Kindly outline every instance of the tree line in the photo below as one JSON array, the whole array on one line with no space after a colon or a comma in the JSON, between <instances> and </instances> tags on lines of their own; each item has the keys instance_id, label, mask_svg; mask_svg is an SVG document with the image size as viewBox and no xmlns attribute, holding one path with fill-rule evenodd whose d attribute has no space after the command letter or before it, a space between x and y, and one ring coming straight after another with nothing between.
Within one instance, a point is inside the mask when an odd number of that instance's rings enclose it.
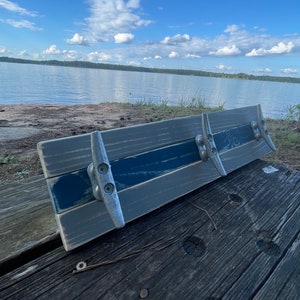
<instances>
[{"instance_id":1,"label":"tree line","mask_svg":"<svg viewBox=\"0 0 300 300\"><path fill-rule=\"evenodd\" d=\"M224 78L248 80L272 81L277 82L300 83L300 78L294 77L273 76L265 75L261 75L261 76L243 73L239 73L233 74L226 73L210 72L198 70L178 69L167 69L144 67L123 65L100 63L96 63L84 61L71 61L49 60L33 60L16 58L6 57L0 57L0 62L30 64L47 65L56 66L73 67L86 68L101 69L112 70L131 71L140 72L159 73L170 74L185 75L196 76L211 77Z\"/></svg>"}]
</instances>

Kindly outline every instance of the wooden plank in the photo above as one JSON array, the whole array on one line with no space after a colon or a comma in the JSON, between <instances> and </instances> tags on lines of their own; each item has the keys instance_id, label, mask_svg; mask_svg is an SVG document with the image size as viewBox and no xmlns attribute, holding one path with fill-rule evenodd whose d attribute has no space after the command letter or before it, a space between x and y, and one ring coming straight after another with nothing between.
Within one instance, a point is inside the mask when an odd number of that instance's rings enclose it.
<instances>
[{"instance_id":1,"label":"wooden plank","mask_svg":"<svg viewBox=\"0 0 300 300\"><path fill-rule=\"evenodd\" d=\"M282 259L271 274L270 276L252 299L300 299L300 263L299 265L300 257L300 234L299 233L292 244L284 255Z\"/></svg>"},{"instance_id":2,"label":"wooden plank","mask_svg":"<svg viewBox=\"0 0 300 300\"><path fill-rule=\"evenodd\" d=\"M106 149L108 157L110 161L124 157L130 156L174 143L189 139L194 136L194 133L201 131L201 116L188 117L134 126L118 129L114 129L102 132L102 136ZM43 168L46 178L56 176L77 170L82 169L87 167L91 161L90 134L67 138L54 140L43 142L38 144L38 149L39 153L44 159Z\"/></svg>"},{"instance_id":3,"label":"wooden plank","mask_svg":"<svg viewBox=\"0 0 300 300\"><path fill-rule=\"evenodd\" d=\"M16 255L39 244L48 237L58 234L57 228L49 195L43 176L39 176L24 180L1 186L0 195L1 200L0 205L0 226L1 230L0 239L0 261Z\"/></svg>"},{"instance_id":4,"label":"wooden plank","mask_svg":"<svg viewBox=\"0 0 300 300\"><path fill-rule=\"evenodd\" d=\"M232 295L236 300L251 281L243 281L242 277L248 269L253 272L252 283L262 271L263 275L254 282L261 288L273 272L279 271L280 264L291 250L299 232L299 212L300 172L295 172L288 176L284 168L273 174L265 174L262 170L266 163L259 161L246 166L167 206L130 224L125 228L110 233L85 246L66 254L61 247L5 275L0 278L0 298L14 297L19 298L50 298L59 295L63 298L88 297L106 299L119 299L138 298L142 289L147 289L150 299L171 299L175 298L197 299L200 294L202 298L222 298L238 281L241 287ZM140 254L133 258L97 268L81 274L71 274L78 262L83 260L91 264L121 256L146 246ZM258 246L258 240L269 237L280 249L280 255L270 255L262 251ZM191 235L200 238L206 247L203 255L197 256L201 251L188 251L184 244ZM207 211L218 227L217 232L205 212L190 205L185 200L192 201ZM291 294L289 280L283 289L282 294ZM250 294L244 293L245 299L251 299ZM255 264L257 257L261 257L260 264Z\"/></svg>"}]
</instances>

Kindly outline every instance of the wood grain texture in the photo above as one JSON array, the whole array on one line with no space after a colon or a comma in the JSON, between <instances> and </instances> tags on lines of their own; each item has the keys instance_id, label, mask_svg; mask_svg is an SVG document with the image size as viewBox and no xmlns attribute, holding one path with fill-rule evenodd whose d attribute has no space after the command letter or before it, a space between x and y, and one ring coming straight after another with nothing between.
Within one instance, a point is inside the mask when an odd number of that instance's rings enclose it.
<instances>
[{"instance_id":1,"label":"wood grain texture","mask_svg":"<svg viewBox=\"0 0 300 300\"><path fill-rule=\"evenodd\" d=\"M0 205L0 226L1 230L0 239L0 262L4 259L22 252L38 244L43 240L50 236L57 233L57 225L54 218L52 206L44 179L41 175L30 179L15 182L11 184L2 185L0 192L0 196L1 200Z\"/></svg>"},{"instance_id":2,"label":"wood grain texture","mask_svg":"<svg viewBox=\"0 0 300 300\"><path fill-rule=\"evenodd\" d=\"M261 161L256 161L191 193L146 216L131 223L123 229L111 232L88 244L68 253L61 247L56 249L5 275L0 278L0 299L40 299L63 298L71 299L80 298L103 299L138 299L141 291L146 288L150 299L208 299L269 299L299 299L299 264L295 263L299 261L300 195L300 172L289 173L285 168L280 167L278 172L266 175L261 169L269 165ZM102 266L80 274L72 274L78 261L86 261L88 265L110 260L143 248L137 256L111 264ZM204 254L199 256L188 254L184 247L184 242L192 236L202 240L205 246ZM217 226L215 231L208 215L203 211L187 203L191 202L206 210Z\"/></svg>"}]
</instances>

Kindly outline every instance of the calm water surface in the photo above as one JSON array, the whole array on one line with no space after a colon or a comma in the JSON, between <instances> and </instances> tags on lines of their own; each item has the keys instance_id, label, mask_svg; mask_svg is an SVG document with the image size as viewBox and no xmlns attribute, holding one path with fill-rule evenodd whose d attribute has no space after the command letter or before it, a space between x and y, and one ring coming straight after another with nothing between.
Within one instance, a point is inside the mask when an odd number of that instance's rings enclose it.
<instances>
[{"instance_id":1,"label":"calm water surface","mask_svg":"<svg viewBox=\"0 0 300 300\"><path fill-rule=\"evenodd\" d=\"M93 104L105 102L125 102L150 101L154 102L167 101L169 105L178 104L184 101L188 101L194 97L205 99L205 103L210 106L225 104L226 109L257 104L261 104L265 117L280 118L286 113L287 106L300 103L300 84L241 80L165 74L158 74L138 72L117 71L66 67L8 63L0 63L0 104Z\"/></svg>"}]
</instances>

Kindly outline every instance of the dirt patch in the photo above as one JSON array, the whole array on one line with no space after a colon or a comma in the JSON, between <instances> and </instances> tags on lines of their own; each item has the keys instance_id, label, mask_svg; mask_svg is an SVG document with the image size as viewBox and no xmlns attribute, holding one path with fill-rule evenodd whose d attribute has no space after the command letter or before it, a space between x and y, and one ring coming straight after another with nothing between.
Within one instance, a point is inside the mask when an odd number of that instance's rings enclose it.
<instances>
[{"instance_id":1,"label":"dirt patch","mask_svg":"<svg viewBox=\"0 0 300 300\"><path fill-rule=\"evenodd\" d=\"M138 109L132 109L131 105L113 104L101 104L97 105L74 105L70 106L52 105L8 105L0 106L0 184L12 180L21 179L25 177L43 174L36 149L36 145L40 141L63 137L91 132L95 130L104 130L138 124L148 122L147 118L142 117Z\"/></svg>"}]
</instances>

